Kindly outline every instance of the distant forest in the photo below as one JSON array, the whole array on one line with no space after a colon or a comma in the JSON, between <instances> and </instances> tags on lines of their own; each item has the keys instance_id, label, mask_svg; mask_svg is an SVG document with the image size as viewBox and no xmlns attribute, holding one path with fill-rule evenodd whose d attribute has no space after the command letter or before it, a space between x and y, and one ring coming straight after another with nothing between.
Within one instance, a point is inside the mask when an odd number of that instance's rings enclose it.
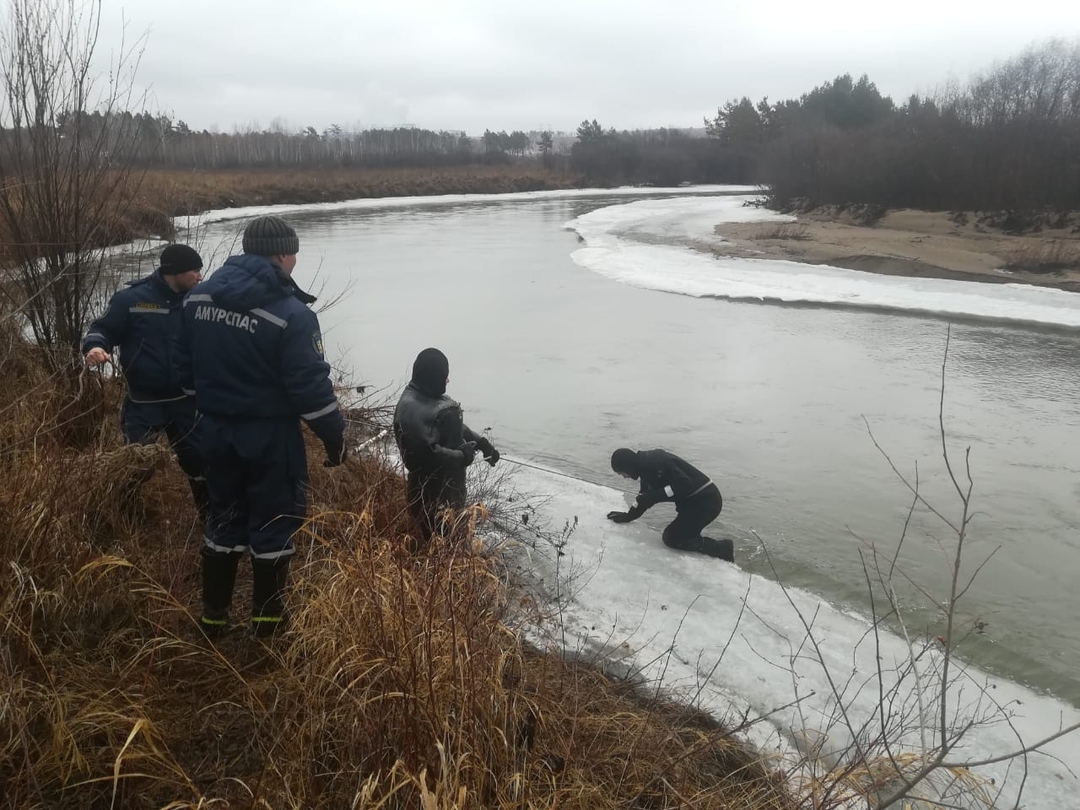
<instances>
[{"instance_id":1,"label":"distant forest","mask_svg":"<svg viewBox=\"0 0 1080 810\"><path fill-rule=\"evenodd\" d=\"M574 133L486 131L481 137L408 127L351 131L335 125L319 132L311 126L299 131L280 124L228 133L192 130L185 122L168 115L83 113L78 123L83 137L97 129L130 133L125 150L133 166L193 170L364 167L431 167L529 162L578 175L583 183L672 185L709 182L767 184L774 207L788 208L832 204L960 210L1063 210L1080 208L1080 40L1070 43L1056 40L1030 49L966 83L928 96L912 95L901 103L881 94L870 77L839 76L794 99L753 101L746 97L725 102L702 128L619 131L586 119ZM0 130L0 150L12 147L12 130ZM57 121L58 129L73 125L71 114Z\"/></svg>"},{"instance_id":2,"label":"distant forest","mask_svg":"<svg viewBox=\"0 0 1080 810\"><path fill-rule=\"evenodd\" d=\"M775 102L745 98L729 101L705 122L708 137L703 143L675 133L618 133L600 128L595 121L582 123L570 159L576 169L597 180L666 183L679 181L757 183L769 186L772 204L780 209L828 204L956 210L1074 210L1080 207L1080 40L1070 44L1058 40L1029 50L960 87L952 87L934 96L913 95L900 104L881 94L869 77L844 75L820 85L799 98Z\"/></svg>"}]
</instances>

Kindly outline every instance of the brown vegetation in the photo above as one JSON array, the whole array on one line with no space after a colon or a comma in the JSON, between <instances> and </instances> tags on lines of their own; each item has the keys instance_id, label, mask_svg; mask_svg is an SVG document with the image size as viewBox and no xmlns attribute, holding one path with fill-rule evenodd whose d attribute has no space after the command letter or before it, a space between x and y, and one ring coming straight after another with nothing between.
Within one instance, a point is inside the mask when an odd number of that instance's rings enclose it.
<instances>
[{"instance_id":1,"label":"brown vegetation","mask_svg":"<svg viewBox=\"0 0 1080 810\"><path fill-rule=\"evenodd\" d=\"M119 386L87 371L53 372L9 327L0 348L6 380L0 404L0 625L0 804L8 808L135 808L616 807L785 808L787 799L764 767L711 718L683 706L642 696L631 685L522 643L521 627L543 609L507 583L501 552L481 553L472 534L463 549L440 547L422 559L404 553L406 521L401 478L371 458L332 471L312 465L313 519L299 545L292 598L294 622L284 636L266 644L237 629L214 647L197 632L199 527L183 481L166 447L122 447L117 436ZM242 586L233 607L241 627L250 596Z\"/></svg>"},{"instance_id":2,"label":"brown vegetation","mask_svg":"<svg viewBox=\"0 0 1080 810\"><path fill-rule=\"evenodd\" d=\"M581 179L574 175L549 172L538 166L512 165L491 167L472 166L431 169L415 168L391 169L328 169L200 172L148 171L143 188L144 207L154 206L166 216L182 216L212 209L252 205L313 203L365 198L456 194L486 194L560 189L581 186Z\"/></svg>"},{"instance_id":3,"label":"brown vegetation","mask_svg":"<svg viewBox=\"0 0 1080 810\"><path fill-rule=\"evenodd\" d=\"M549 171L534 165L383 169L304 169L229 171L184 171L152 170L130 176L115 194L132 202L121 209L116 206L103 213L95 235L97 246L122 243L144 236L174 237L172 218L198 214L206 210L254 205L315 203L364 198L461 194L483 194L562 189L582 186L582 180L576 175ZM14 258L14 237L0 219L0 262ZM0 192L0 196L17 195L13 178L8 191ZM19 202L13 201L13 209L19 209Z\"/></svg>"},{"instance_id":4,"label":"brown vegetation","mask_svg":"<svg viewBox=\"0 0 1080 810\"><path fill-rule=\"evenodd\" d=\"M792 223L768 224L762 223L760 227L749 237L755 240L804 241L810 239L808 227L802 223Z\"/></svg>"},{"instance_id":5,"label":"brown vegetation","mask_svg":"<svg viewBox=\"0 0 1080 810\"><path fill-rule=\"evenodd\" d=\"M1080 238L1069 241L1059 240L1042 241L1019 248L1011 253L1005 266L1009 271L1032 274L1061 274L1080 275Z\"/></svg>"},{"instance_id":6,"label":"brown vegetation","mask_svg":"<svg viewBox=\"0 0 1080 810\"><path fill-rule=\"evenodd\" d=\"M1080 292L1080 229L1075 215L1057 215L1042 221L1030 220L1019 234L1015 218L1004 213L934 212L901 209L877 213L869 220L863 207L824 206L800 213L797 223L756 222L719 224L716 232L730 244L714 248L715 254L757 258L776 258L886 274L999 283L1027 283Z\"/></svg>"}]
</instances>

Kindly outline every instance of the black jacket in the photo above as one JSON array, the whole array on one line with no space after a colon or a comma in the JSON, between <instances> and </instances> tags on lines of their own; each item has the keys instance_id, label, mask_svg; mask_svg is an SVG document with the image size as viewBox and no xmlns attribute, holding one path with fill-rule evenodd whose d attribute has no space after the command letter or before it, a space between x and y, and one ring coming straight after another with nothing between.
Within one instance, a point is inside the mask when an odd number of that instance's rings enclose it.
<instances>
[{"instance_id":1,"label":"black jacket","mask_svg":"<svg viewBox=\"0 0 1080 810\"><path fill-rule=\"evenodd\" d=\"M440 477L449 482L465 484L465 454L459 449L465 442L476 442L478 450L488 456L493 450L491 443L464 424L461 406L447 395L434 396L426 392L414 382L410 382L403 392L396 407L393 426L396 442L407 470L428 477Z\"/></svg>"},{"instance_id":2,"label":"black jacket","mask_svg":"<svg viewBox=\"0 0 1080 810\"><path fill-rule=\"evenodd\" d=\"M640 482L640 491L637 504L628 511L632 518L638 517L654 504L662 502L673 502L677 508L705 489L710 482L709 477L695 467L679 457L662 449L636 452L633 471Z\"/></svg>"}]
</instances>

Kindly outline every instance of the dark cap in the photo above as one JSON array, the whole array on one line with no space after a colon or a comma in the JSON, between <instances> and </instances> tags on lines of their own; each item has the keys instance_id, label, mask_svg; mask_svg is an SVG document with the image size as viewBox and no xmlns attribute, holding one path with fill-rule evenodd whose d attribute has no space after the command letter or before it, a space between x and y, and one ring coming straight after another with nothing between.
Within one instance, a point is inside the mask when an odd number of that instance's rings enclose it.
<instances>
[{"instance_id":1,"label":"dark cap","mask_svg":"<svg viewBox=\"0 0 1080 810\"><path fill-rule=\"evenodd\" d=\"M243 235L242 246L245 253L265 256L292 255L299 253L299 242L296 232L289 224L279 217L267 215L255 218L246 226Z\"/></svg>"},{"instance_id":2,"label":"dark cap","mask_svg":"<svg viewBox=\"0 0 1080 810\"><path fill-rule=\"evenodd\" d=\"M163 275L176 275L203 268L203 262L199 254L191 247L181 244L170 244L161 252L159 272Z\"/></svg>"}]
</instances>

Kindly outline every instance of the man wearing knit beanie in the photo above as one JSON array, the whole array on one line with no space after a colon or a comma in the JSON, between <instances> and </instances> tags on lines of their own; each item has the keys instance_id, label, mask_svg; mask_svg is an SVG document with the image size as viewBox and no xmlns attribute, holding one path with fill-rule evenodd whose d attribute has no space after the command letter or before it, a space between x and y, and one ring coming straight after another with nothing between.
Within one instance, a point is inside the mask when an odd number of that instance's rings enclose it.
<instances>
[{"instance_id":1,"label":"man wearing knit beanie","mask_svg":"<svg viewBox=\"0 0 1080 810\"><path fill-rule=\"evenodd\" d=\"M243 233L242 246L245 253L268 257L277 256L295 256L299 251L299 241L295 230L281 218L274 216L262 216L254 219L247 225Z\"/></svg>"},{"instance_id":2,"label":"man wearing knit beanie","mask_svg":"<svg viewBox=\"0 0 1080 810\"><path fill-rule=\"evenodd\" d=\"M344 424L324 357L318 319L309 306L315 299L291 280L300 243L294 228L277 216L261 216L250 221L243 232L243 255L233 256L205 282L193 289L185 304L182 373L203 417L203 446L207 458L211 511L202 552L203 606L201 625L207 636L217 637L227 626L239 559L250 552L253 572L252 626L257 635L268 635L283 627L286 617L284 602L290 560L294 552L293 536L303 524L306 513L307 461L301 421L323 441L329 467L345 460Z\"/></svg>"},{"instance_id":3,"label":"man wearing knit beanie","mask_svg":"<svg viewBox=\"0 0 1080 810\"><path fill-rule=\"evenodd\" d=\"M171 244L161 252L159 266L154 273L131 283L113 296L104 315L93 322L81 345L87 366L95 367L112 360L113 348L119 346L121 368L128 389L121 413L121 426L124 437L129 443L152 443L164 432L175 452L180 466L187 476L199 514L205 521L208 501L202 458L199 449L198 422L194 400L183 393L174 359L181 324L183 296L201 280L202 258L188 245Z\"/></svg>"}]
</instances>

